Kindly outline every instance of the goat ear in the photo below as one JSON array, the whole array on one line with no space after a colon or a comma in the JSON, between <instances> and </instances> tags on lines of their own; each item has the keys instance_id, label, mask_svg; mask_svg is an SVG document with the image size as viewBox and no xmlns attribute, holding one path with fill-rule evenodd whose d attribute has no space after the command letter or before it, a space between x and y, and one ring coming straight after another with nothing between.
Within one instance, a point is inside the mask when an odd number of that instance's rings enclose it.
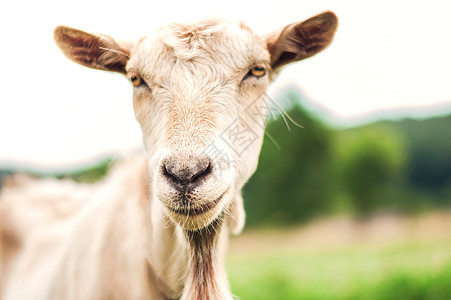
<instances>
[{"instance_id":1,"label":"goat ear","mask_svg":"<svg viewBox=\"0 0 451 300\"><path fill-rule=\"evenodd\" d=\"M239 234L242 230L244 226L245 222L245 214L242 196L239 194L233 201L230 205L229 210L230 213L228 221L228 227L231 233L235 234L235 235Z\"/></svg>"},{"instance_id":2,"label":"goat ear","mask_svg":"<svg viewBox=\"0 0 451 300\"><path fill-rule=\"evenodd\" d=\"M125 67L130 55L131 44L121 43L121 45L112 38L106 35L97 35L89 33L76 29L64 26L58 26L54 32L54 38L57 45L66 57L75 62L88 67L96 69L118 72L126 75Z\"/></svg>"},{"instance_id":3,"label":"goat ear","mask_svg":"<svg viewBox=\"0 0 451 300\"><path fill-rule=\"evenodd\" d=\"M338 19L334 13L328 11L315 16L305 21L291 24L278 31L272 33L267 36L267 46L271 56L271 66L273 70L278 70L287 64L313 56L324 49L331 43L338 25Z\"/></svg>"}]
</instances>

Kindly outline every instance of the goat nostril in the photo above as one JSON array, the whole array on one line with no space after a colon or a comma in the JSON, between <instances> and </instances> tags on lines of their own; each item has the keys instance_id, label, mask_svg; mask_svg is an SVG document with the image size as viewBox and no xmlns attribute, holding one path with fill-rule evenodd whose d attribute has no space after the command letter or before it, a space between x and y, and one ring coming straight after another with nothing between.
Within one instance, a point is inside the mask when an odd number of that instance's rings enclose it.
<instances>
[{"instance_id":1,"label":"goat nostril","mask_svg":"<svg viewBox=\"0 0 451 300\"><path fill-rule=\"evenodd\" d=\"M180 186L180 185L185 186L189 184L199 183L207 177L212 171L212 165L210 161L206 159L193 160L188 162L182 163L175 161L171 160L167 160L163 163L162 170L163 175L173 184Z\"/></svg>"},{"instance_id":2,"label":"goat nostril","mask_svg":"<svg viewBox=\"0 0 451 300\"><path fill-rule=\"evenodd\" d=\"M206 163L198 165L197 168L196 172L191 179L192 182L199 181L208 176L212 171L212 167L210 162L208 160Z\"/></svg>"}]
</instances>

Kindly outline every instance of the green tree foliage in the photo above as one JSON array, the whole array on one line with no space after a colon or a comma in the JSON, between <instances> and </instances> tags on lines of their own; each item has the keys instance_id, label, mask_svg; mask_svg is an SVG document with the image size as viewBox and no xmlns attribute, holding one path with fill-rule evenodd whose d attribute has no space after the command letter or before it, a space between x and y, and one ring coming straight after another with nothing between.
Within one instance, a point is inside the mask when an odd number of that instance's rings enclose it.
<instances>
[{"instance_id":1,"label":"green tree foliage","mask_svg":"<svg viewBox=\"0 0 451 300\"><path fill-rule=\"evenodd\" d=\"M362 218L381 211L415 212L426 208L441 207L451 207L451 130L451 116L426 120L383 121L360 127L339 131L331 129L298 105L294 105L288 112L294 120L303 125L303 129L291 125L290 132L281 116L267 125L267 132L280 144L280 149L273 144L271 139L265 138L261 153L258 170L245 187L244 194L248 225L281 225L302 222L319 215L339 211L351 212ZM293 103L299 103L300 96L293 92L288 94Z\"/></svg>"},{"instance_id":2,"label":"green tree foliage","mask_svg":"<svg viewBox=\"0 0 451 300\"><path fill-rule=\"evenodd\" d=\"M355 130L365 131L374 130L382 130L389 131L393 134L397 134L406 151L403 171L399 178L402 182L396 186L397 189L404 189L405 194L404 197L405 204L404 209L409 210L424 207L447 207L451 206L451 130L451 116L446 116L422 120L407 119L399 121L383 121L365 126Z\"/></svg>"},{"instance_id":3,"label":"green tree foliage","mask_svg":"<svg viewBox=\"0 0 451 300\"><path fill-rule=\"evenodd\" d=\"M337 134L335 144L337 148L336 165L337 179L344 192L350 199L352 211L359 217L366 217L379 209L389 207L393 199L394 186L399 186L399 180L405 160L405 152L398 136L393 131L373 128L367 130L353 131Z\"/></svg>"},{"instance_id":4,"label":"green tree foliage","mask_svg":"<svg viewBox=\"0 0 451 300\"><path fill-rule=\"evenodd\" d=\"M402 135L409 150L409 155L405 175L408 185L417 190L437 195L436 199L437 203L447 199L443 195L444 191L450 193L451 183L451 116L444 117L427 120L408 120L398 123L392 123L392 126L398 130Z\"/></svg>"}]
</instances>

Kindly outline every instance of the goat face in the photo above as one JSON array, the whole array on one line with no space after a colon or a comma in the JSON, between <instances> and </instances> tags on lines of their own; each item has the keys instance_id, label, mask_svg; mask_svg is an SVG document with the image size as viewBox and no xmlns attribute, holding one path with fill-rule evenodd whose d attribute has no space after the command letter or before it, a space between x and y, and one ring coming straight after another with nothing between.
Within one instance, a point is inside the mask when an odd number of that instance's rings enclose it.
<instances>
[{"instance_id":1,"label":"goat face","mask_svg":"<svg viewBox=\"0 0 451 300\"><path fill-rule=\"evenodd\" d=\"M332 40L337 24L336 16L329 11L303 22L291 24L278 31L263 37L255 35L246 25L213 20L190 25L182 24L172 24L157 31L154 35L144 37L134 44L119 42L105 35L94 35L74 29L60 26L55 30L55 40L65 55L83 65L94 68L119 72L127 76L133 84L135 115L142 129L144 145L147 151L152 194L172 221L189 230L200 229L210 224L223 215L230 214L241 223L243 214L236 207L242 207L240 189L255 170L263 137L265 109L269 101L264 94L271 80L284 65L312 56L326 47Z\"/></svg>"},{"instance_id":2,"label":"goat face","mask_svg":"<svg viewBox=\"0 0 451 300\"><path fill-rule=\"evenodd\" d=\"M134 48L127 66L127 75L134 79L138 76L139 83L134 89L134 106L136 117L141 126L153 181L153 188L158 198L164 205L167 214L184 228L195 229L206 226L228 208L244 183L255 169L263 135L264 119L250 114L255 112L255 108L263 108L263 94L269 82L270 56L262 40L244 27L217 21L208 21L190 26L174 25L159 31L156 36L143 38Z\"/></svg>"}]
</instances>

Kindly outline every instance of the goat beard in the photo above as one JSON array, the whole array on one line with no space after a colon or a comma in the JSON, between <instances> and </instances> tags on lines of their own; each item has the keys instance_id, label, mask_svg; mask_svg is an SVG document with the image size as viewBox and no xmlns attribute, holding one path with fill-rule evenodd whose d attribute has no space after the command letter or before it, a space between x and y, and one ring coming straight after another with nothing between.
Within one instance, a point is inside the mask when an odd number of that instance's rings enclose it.
<instances>
[{"instance_id":1,"label":"goat beard","mask_svg":"<svg viewBox=\"0 0 451 300\"><path fill-rule=\"evenodd\" d=\"M219 277L217 266L216 247L222 225L225 216L222 214L208 226L194 231L186 230L185 234L190 246L190 255L189 270L187 276L187 282L181 300L221 300L232 299L229 292L226 284Z\"/></svg>"}]
</instances>

